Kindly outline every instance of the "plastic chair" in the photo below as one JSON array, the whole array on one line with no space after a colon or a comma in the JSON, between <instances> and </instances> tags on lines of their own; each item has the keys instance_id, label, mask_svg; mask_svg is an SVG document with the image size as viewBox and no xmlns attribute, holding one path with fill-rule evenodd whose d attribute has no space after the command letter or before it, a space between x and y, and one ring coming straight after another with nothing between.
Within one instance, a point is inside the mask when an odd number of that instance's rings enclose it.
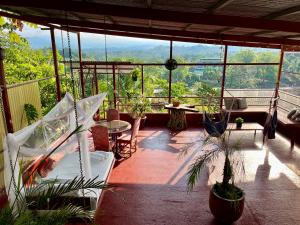
<instances>
[{"instance_id":1,"label":"plastic chair","mask_svg":"<svg viewBox=\"0 0 300 225\"><path fill-rule=\"evenodd\" d=\"M139 117L135 119L134 124L132 128L130 133L126 133L122 135L122 136L117 139L117 144L119 148L120 148L123 152L125 148L129 146L129 158L132 154L132 153L136 152L137 148L137 137L140 125L141 119L140 117ZM134 148L134 151L131 150Z\"/></svg>"},{"instance_id":2,"label":"plastic chair","mask_svg":"<svg viewBox=\"0 0 300 225\"><path fill-rule=\"evenodd\" d=\"M119 111L116 109L109 109L107 112L107 120L108 122L114 120L120 120L120 118Z\"/></svg>"},{"instance_id":3,"label":"plastic chair","mask_svg":"<svg viewBox=\"0 0 300 225\"><path fill-rule=\"evenodd\" d=\"M115 144L115 142L109 139L109 135L108 130L107 128L100 125L96 125L91 128L94 145L95 150L112 151L113 148Z\"/></svg>"}]
</instances>

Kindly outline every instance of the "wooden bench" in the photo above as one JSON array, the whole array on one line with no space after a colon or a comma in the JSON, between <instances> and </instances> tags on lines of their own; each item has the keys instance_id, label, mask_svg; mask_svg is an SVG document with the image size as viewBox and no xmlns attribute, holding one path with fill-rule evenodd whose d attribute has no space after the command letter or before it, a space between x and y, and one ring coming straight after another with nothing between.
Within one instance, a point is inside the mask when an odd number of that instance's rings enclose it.
<instances>
[{"instance_id":1,"label":"wooden bench","mask_svg":"<svg viewBox=\"0 0 300 225\"><path fill-rule=\"evenodd\" d=\"M260 124L258 123L254 123L256 122L252 123L245 122L243 123L241 128L237 128L235 123L228 123L227 129L225 130L229 131L229 135L232 131L254 131L254 136L256 136L256 131L263 131L264 127Z\"/></svg>"},{"instance_id":2,"label":"wooden bench","mask_svg":"<svg viewBox=\"0 0 300 225\"><path fill-rule=\"evenodd\" d=\"M283 110L278 110L278 120L277 131L290 139L292 149L295 143L295 142L299 141L300 127L300 123L292 121L287 118L287 113L282 111ZM231 122L233 122L236 117L243 117L248 122L255 122L261 124L259 125L264 125L266 118L268 114L268 108L266 107L251 107L251 106L246 109L243 109L231 110Z\"/></svg>"}]
</instances>

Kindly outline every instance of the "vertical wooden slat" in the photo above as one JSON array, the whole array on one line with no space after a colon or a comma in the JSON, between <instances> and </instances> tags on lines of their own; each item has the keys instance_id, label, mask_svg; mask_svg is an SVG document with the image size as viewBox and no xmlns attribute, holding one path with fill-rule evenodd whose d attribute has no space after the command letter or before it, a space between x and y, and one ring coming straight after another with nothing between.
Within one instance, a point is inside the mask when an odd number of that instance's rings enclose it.
<instances>
[{"instance_id":1,"label":"vertical wooden slat","mask_svg":"<svg viewBox=\"0 0 300 225\"><path fill-rule=\"evenodd\" d=\"M85 96L85 89L84 78L83 73L82 58L81 42L80 35L80 33L79 32L77 33L78 47L79 60L80 64L80 82L81 84L82 98L86 97Z\"/></svg>"},{"instance_id":2,"label":"vertical wooden slat","mask_svg":"<svg viewBox=\"0 0 300 225\"><path fill-rule=\"evenodd\" d=\"M282 46L280 53L280 58L278 70L276 82L275 91L275 98L277 98L279 94L279 90L281 77L282 73L282 69L284 57L284 50ZM273 103L276 104L277 100L276 102Z\"/></svg>"},{"instance_id":3,"label":"vertical wooden slat","mask_svg":"<svg viewBox=\"0 0 300 225\"><path fill-rule=\"evenodd\" d=\"M142 79L141 77L142 81L142 95L144 95L144 67L145 66L141 65L141 75Z\"/></svg>"},{"instance_id":4,"label":"vertical wooden slat","mask_svg":"<svg viewBox=\"0 0 300 225\"><path fill-rule=\"evenodd\" d=\"M113 95L114 107L116 110L116 84L115 69L115 64L112 65L113 79Z\"/></svg>"},{"instance_id":5,"label":"vertical wooden slat","mask_svg":"<svg viewBox=\"0 0 300 225\"><path fill-rule=\"evenodd\" d=\"M169 70L169 89L168 98L168 102L171 103L171 98L172 90L171 92L172 84L172 70ZM170 44L170 60L172 60L173 52L173 42L171 39Z\"/></svg>"},{"instance_id":6,"label":"vertical wooden slat","mask_svg":"<svg viewBox=\"0 0 300 225\"><path fill-rule=\"evenodd\" d=\"M225 45L224 53L223 68L222 74L221 87L220 105L220 109L222 109L223 105L223 100L224 94L225 84L226 74L227 62L228 46L229 45Z\"/></svg>"},{"instance_id":7,"label":"vertical wooden slat","mask_svg":"<svg viewBox=\"0 0 300 225\"><path fill-rule=\"evenodd\" d=\"M5 76L4 67L4 62L3 64L4 56L4 49L0 48L0 83L2 95L3 111L4 109L5 120L6 124L7 132L12 133L14 132L12 120L11 115L10 106L8 98L8 93L7 93Z\"/></svg>"},{"instance_id":8,"label":"vertical wooden slat","mask_svg":"<svg viewBox=\"0 0 300 225\"><path fill-rule=\"evenodd\" d=\"M61 99L61 95L60 80L58 69L57 51L56 46L55 38L54 29L52 26L50 29L51 39L52 49L53 59L55 75L56 83L56 89L57 101L58 103Z\"/></svg>"}]
</instances>

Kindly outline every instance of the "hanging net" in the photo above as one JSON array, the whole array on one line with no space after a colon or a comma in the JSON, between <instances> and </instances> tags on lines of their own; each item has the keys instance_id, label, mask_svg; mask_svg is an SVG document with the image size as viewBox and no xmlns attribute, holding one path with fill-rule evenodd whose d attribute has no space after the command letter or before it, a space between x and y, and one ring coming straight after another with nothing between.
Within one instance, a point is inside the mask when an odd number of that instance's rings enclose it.
<instances>
[{"instance_id":1,"label":"hanging net","mask_svg":"<svg viewBox=\"0 0 300 225\"><path fill-rule=\"evenodd\" d=\"M26 157L44 156L50 153L55 147L60 146L55 152L58 153L65 153L67 157L65 157L62 161L69 157L72 161L71 166L73 168L67 168L75 175L80 175L79 156L78 152L74 153L78 148L78 144L80 144L80 151L82 162L82 171L85 179L90 179L92 176L91 161L95 157L90 155L87 136L87 131L94 123L93 116L99 108L107 94L105 93L83 99L75 103L78 117L78 124L82 126L83 131L71 136L67 141L60 145L76 128L76 123L74 105L74 100L71 94L67 93L63 99L46 115L41 119L33 124L18 131L17 132L8 134L4 141L4 161L5 185L10 201L14 201L16 197L15 194L16 183L22 186L22 179L19 179L20 171L19 158ZM63 179L69 179L73 177L63 176L66 171L66 169L56 173L59 174L61 172ZM56 178L55 172L54 174L52 174L52 178Z\"/></svg>"}]
</instances>

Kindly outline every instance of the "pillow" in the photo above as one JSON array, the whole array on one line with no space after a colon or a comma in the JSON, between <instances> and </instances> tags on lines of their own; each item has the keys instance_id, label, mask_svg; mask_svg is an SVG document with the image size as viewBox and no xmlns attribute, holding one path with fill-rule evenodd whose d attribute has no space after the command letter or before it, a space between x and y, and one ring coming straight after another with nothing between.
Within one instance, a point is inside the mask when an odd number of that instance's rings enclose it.
<instances>
[{"instance_id":1,"label":"pillow","mask_svg":"<svg viewBox=\"0 0 300 225\"><path fill-rule=\"evenodd\" d=\"M300 117L300 111L297 111L292 115L291 120L295 120L296 118Z\"/></svg>"},{"instance_id":2,"label":"pillow","mask_svg":"<svg viewBox=\"0 0 300 225\"><path fill-rule=\"evenodd\" d=\"M225 107L228 111L229 110L231 109L232 106L232 109L237 109L239 108L237 99L231 98L226 98L224 99Z\"/></svg>"},{"instance_id":3,"label":"pillow","mask_svg":"<svg viewBox=\"0 0 300 225\"><path fill-rule=\"evenodd\" d=\"M287 118L291 119L293 115L298 111L294 108L295 109L293 109L288 113Z\"/></svg>"},{"instance_id":4,"label":"pillow","mask_svg":"<svg viewBox=\"0 0 300 225\"><path fill-rule=\"evenodd\" d=\"M246 98L239 98L237 99L238 103L238 108L241 109L246 109L248 107L247 104Z\"/></svg>"}]
</instances>

